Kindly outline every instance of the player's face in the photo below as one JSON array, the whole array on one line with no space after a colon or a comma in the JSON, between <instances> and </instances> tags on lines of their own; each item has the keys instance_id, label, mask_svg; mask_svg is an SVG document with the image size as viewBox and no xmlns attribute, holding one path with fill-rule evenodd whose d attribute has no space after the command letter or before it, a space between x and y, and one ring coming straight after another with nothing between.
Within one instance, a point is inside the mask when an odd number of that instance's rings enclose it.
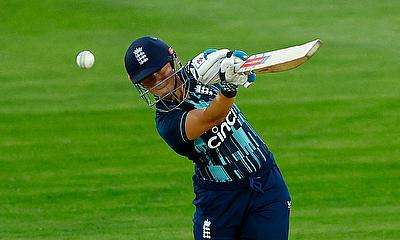
<instances>
[{"instance_id":1,"label":"player's face","mask_svg":"<svg viewBox=\"0 0 400 240\"><path fill-rule=\"evenodd\" d=\"M172 99L181 100L175 98L181 98L182 94L182 88L175 89L178 87L176 86L181 86L181 80L178 75L174 74L174 70L169 62L164 67L152 75L146 78L142 82L142 86L149 90L153 94L160 97L164 97L167 99Z\"/></svg>"}]
</instances>

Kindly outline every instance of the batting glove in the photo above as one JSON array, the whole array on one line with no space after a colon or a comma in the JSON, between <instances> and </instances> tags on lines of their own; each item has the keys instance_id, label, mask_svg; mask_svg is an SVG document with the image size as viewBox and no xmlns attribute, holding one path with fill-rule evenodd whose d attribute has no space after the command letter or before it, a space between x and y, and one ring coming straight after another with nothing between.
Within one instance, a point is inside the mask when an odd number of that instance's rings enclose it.
<instances>
[{"instance_id":1,"label":"batting glove","mask_svg":"<svg viewBox=\"0 0 400 240\"><path fill-rule=\"evenodd\" d=\"M248 58L247 54L241 51L232 51L227 53L227 57L221 62L220 72L220 76L221 82L225 82L238 86L243 86L247 88L255 81L256 77L255 73L251 73L250 75L247 75L243 73L237 73L236 70L238 70L244 61Z\"/></svg>"},{"instance_id":2,"label":"batting glove","mask_svg":"<svg viewBox=\"0 0 400 240\"><path fill-rule=\"evenodd\" d=\"M222 60L224 59L229 51L228 49L217 50L213 49L209 49L198 55L189 62L189 69L192 74L198 82L205 84L213 84L218 82L219 78L218 74Z\"/></svg>"},{"instance_id":3,"label":"batting glove","mask_svg":"<svg viewBox=\"0 0 400 240\"><path fill-rule=\"evenodd\" d=\"M240 67L243 63L243 62L247 60L249 56L244 52L239 50L234 50L232 56L234 60L235 72L237 72ZM247 76L247 77L246 81L242 80L238 85L248 88L256 79L256 74L252 72ZM237 75L243 75L241 74L237 73L239 74Z\"/></svg>"},{"instance_id":4,"label":"batting glove","mask_svg":"<svg viewBox=\"0 0 400 240\"><path fill-rule=\"evenodd\" d=\"M234 72L234 59L230 56L232 56L232 52L228 52L226 57L221 63L219 74L219 76L221 84L221 93L225 96L229 98L235 97L237 93L238 85L237 83L238 79L235 79Z\"/></svg>"}]
</instances>

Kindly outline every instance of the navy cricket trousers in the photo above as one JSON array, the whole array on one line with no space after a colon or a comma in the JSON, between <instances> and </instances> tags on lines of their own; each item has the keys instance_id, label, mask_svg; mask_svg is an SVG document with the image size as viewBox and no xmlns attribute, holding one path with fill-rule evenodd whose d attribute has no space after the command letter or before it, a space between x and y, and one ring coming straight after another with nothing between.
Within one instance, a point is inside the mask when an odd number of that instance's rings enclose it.
<instances>
[{"instance_id":1,"label":"navy cricket trousers","mask_svg":"<svg viewBox=\"0 0 400 240\"><path fill-rule=\"evenodd\" d=\"M193 221L194 223L194 234L195 240L269 240L284 240L288 239L291 198L278 166L274 165L271 169L258 173L258 175L246 179L246 185L242 184L240 188L226 190L214 189L210 190L195 184L194 187L196 196L193 203L196 207Z\"/></svg>"}]
</instances>

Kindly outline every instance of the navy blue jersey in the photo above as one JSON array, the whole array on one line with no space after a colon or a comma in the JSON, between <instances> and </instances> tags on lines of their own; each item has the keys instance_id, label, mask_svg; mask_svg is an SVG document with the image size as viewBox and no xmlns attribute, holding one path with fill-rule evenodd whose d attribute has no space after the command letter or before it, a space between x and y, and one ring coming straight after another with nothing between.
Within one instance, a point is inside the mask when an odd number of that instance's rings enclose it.
<instances>
[{"instance_id":1,"label":"navy blue jersey","mask_svg":"<svg viewBox=\"0 0 400 240\"><path fill-rule=\"evenodd\" d=\"M264 162L270 164L273 159L272 155L263 141L254 130L245 117L236 105L233 106L223 122L209 130L195 140L190 140L186 137L185 128L185 120L188 112L193 109L202 108L207 107L214 98L219 92L218 86L207 86L192 80L189 87L189 96L187 100L177 108L169 112L156 112L156 126L158 131L161 136L172 149L179 154L185 156L195 163L195 174L197 178L217 182L230 182L238 179L242 179L250 175L260 169Z\"/></svg>"}]
</instances>

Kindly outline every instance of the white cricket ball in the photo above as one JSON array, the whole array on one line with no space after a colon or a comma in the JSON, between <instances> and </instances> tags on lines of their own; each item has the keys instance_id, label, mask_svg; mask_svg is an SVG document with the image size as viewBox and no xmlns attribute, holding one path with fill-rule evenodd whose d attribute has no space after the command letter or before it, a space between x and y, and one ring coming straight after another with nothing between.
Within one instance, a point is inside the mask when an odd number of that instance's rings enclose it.
<instances>
[{"instance_id":1,"label":"white cricket ball","mask_svg":"<svg viewBox=\"0 0 400 240\"><path fill-rule=\"evenodd\" d=\"M89 51L85 50L86 51L81 51L77 56L76 58L76 62L79 67L84 69L88 69L92 67L94 65L95 59L94 55Z\"/></svg>"}]
</instances>

